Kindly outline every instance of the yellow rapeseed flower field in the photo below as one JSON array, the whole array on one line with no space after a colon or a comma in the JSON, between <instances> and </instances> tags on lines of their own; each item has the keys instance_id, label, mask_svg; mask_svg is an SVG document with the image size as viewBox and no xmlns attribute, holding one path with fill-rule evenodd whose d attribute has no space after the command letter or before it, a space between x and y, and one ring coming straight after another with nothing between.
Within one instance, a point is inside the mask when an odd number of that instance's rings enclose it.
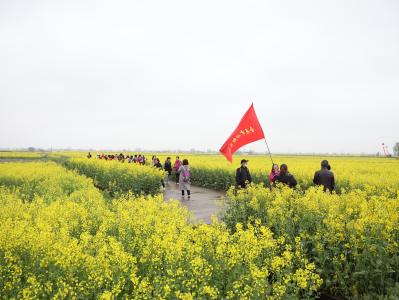
<instances>
[{"instance_id":1,"label":"yellow rapeseed flower field","mask_svg":"<svg viewBox=\"0 0 399 300\"><path fill-rule=\"evenodd\" d=\"M176 202L163 202L162 196L134 198L128 194L110 202L93 186L92 181L53 163L9 163L0 165L0 225L0 291L2 298L40 299L45 298L68 299L86 298L179 299L248 299L261 298L280 299L286 297L310 297L315 296L323 281L305 255L300 245L294 249L282 240L275 239L270 229L260 224L237 225L235 233L231 233L225 225L216 221L211 225L190 225L188 211ZM277 260L285 262L276 265Z\"/></svg>"},{"instance_id":2,"label":"yellow rapeseed flower field","mask_svg":"<svg viewBox=\"0 0 399 300\"><path fill-rule=\"evenodd\" d=\"M117 298L140 299L314 299L321 295L360 299L398 299L399 293L399 160L379 158L351 157L332 157L328 158L336 177L337 193L330 194L312 186L313 173L319 168L322 157L275 156L276 163L286 163L299 182L300 187L295 190L280 186L271 190L265 186L271 165L267 157L249 156L249 166L256 183L243 190L229 189L234 183L234 172L241 157L237 157L232 165L216 155L179 155L190 160L193 183L201 186L228 190L224 202L226 210L221 221L214 220L213 224L190 224L190 212L177 201L164 202L160 193L160 181L164 174L154 168L119 162L84 159L85 153L73 153L74 158L68 159L68 153L49 154L56 162L36 162L0 163L0 297L5 299L14 298L32 299L53 298L58 299ZM172 155L161 155L161 160Z\"/></svg>"},{"instance_id":3,"label":"yellow rapeseed flower field","mask_svg":"<svg viewBox=\"0 0 399 300\"><path fill-rule=\"evenodd\" d=\"M154 195L160 192L160 181L164 177L164 173L152 167L133 164L121 163L117 161L107 161L95 159L77 158L71 158L64 163L66 167L75 170L81 174L93 179L96 186L104 190L108 191L114 196L130 192L132 192L137 195L143 194L150 194Z\"/></svg>"},{"instance_id":4,"label":"yellow rapeseed flower field","mask_svg":"<svg viewBox=\"0 0 399 300\"><path fill-rule=\"evenodd\" d=\"M331 166L336 178L337 190L367 189L372 194L396 195L396 193L399 189L399 159L360 157L327 157ZM249 156L235 156L233 164L228 163L225 158L220 155L185 155L183 154L179 157L188 159L192 168L193 181L197 184L206 187L227 190L230 186L235 184L234 177L236 168L240 166L240 160L244 158L249 160L248 166L253 177L255 183L263 183L268 185L268 176L272 166L270 160L267 156L261 156L257 155ZM301 187L305 189L312 185L313 176L315 171L319 170L321 161L326 157L314 156L275 156L274 161L278 164L287 164L289 170L295 177ZM161 158L164 159L166 155L162 155Z\"/></svg>"}]
</instances>

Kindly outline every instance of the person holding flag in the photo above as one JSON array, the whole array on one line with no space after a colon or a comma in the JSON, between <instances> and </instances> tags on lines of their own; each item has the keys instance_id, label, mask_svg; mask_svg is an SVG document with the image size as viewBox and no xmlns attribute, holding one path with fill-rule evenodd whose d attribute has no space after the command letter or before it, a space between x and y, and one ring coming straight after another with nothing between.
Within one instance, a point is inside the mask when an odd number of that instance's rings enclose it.
<instances>
[{"instance_id":1,"label":"person holding flag","mask_svg":"<svg viewBox=\"0 0 399 300\"><path fill-rule=\"evenodd\" d=\"M262 128L258 120L253 103L247 111L242 118L237 127L219 150L221 154L223 154L230 163L232 163L232 158L234 153L238 150L244 146L248 144L259 140L264 139L266 144L271 161L273 166L275 165L272 158L270 150L268 145ZM247 166L248 160L243 159L241 162L241 167L237 169L236 174L236 185L245 188L247 184L252 182L252 179L249 170Z\"/></svg>"},{"instance_id":2,"label":"person holding flag","mask_svg":"<svg viewBox=\"0 0 399 300\"><path fill-rule=\"evenodd\" d=\"M272 167L271 172L269 174L269 186L271 190L272 188L272 187L276 179L276 177L280 174L279 165L275 164L273 164Z\"/></svg>"}]
</instances>

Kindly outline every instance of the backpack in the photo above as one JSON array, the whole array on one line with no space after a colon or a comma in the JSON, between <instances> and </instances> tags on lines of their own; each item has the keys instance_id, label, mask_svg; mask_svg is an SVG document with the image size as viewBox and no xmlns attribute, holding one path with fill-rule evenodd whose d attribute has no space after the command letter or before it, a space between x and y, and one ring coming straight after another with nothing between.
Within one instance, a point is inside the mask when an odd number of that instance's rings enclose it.
<instances>
[{"instance_id":1,"label":"backpack","mask_svg":"<svg viewBox=\"0 0 399 300\"><path fill-rule=\"evenodd\" d=\"M183 182L185 182L185 183L189 182L190 178L190 172L188 168L183 168L183 172L182 174L183 178Z\"/></svg>"}]
</instances>

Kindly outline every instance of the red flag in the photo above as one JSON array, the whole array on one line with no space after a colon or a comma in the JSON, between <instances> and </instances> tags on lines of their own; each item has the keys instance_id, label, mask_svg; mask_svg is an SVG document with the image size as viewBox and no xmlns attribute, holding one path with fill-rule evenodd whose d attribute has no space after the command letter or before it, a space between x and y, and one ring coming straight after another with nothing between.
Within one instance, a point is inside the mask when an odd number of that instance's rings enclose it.
<instances>
[{"instance_id":1,"label":"red flag","mask_svg":"<svg viewBox=\"0 0 399 300\"><path fill-rule=\"evenodd\" d=\"M239 149L245 145L256 141L265 138L262 128L259 123L258 119L255 112L253 103L248 110L242 118L238 126L224 144L219 151L226 157L228 161L232 162L232 155Z\"/></svg>"}]
</instances>

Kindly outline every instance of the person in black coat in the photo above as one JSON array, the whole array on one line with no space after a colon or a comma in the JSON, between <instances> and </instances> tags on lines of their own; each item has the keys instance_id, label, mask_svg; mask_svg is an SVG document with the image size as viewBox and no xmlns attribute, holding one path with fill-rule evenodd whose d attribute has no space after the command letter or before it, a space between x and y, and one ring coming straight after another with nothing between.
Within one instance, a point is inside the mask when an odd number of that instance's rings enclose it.
<instances>
[{"instance_id":1,"label":"person in black coat","mask_svg":"<svg viewBox=\"0 0 399 300\"><path fill-rule=\"evenodd\" d=\"M236 185L242 188L245 188L247 184L252 182L252 178L251 177L250 172L247 166L248 160L243 159L242 161L241 159L241 167L236 170Z\"/></svg>"},{"instance_id":2,"label":"person in black coat","mask_svg":"<svg viewBox=\"0 0 399 300\"><path fill-rule=\"evenodd\" d=\"M324 188L323 189L324 191L328 190L331 192L334 190L335 186L335 180L333 172L330 171L331 168L327 160L323 160L321 163L321 168L320 170L315 172L313 182L314 184L320 186L321 184Z\"/></svg>"},{"instance_id":3,"label":"person in black coat","mask_svg":"<svg viewBox=\"0 0 399 300\"><path fill-rule=\"evenodd\" d=\"M297 182L293 175L288 172L288 168L286 164L282 164L280 167L280 173L275 178L275 183L281 183L287 185L291 188L294 188L297 184Z\"/></svg>"},{"instance_id":4,"label":"person in black coat","mask_svg":"<svg viewBox=\"0 0 399 300\"><path fill-rule=\"evenodd\" d=\"M171 176L172 172L172 169L171 158L169 157L168 156L164 164L164 169L168 174L168 176Z\"/></svg>"},{"instance_id":5,"label":"person in black coat","mask_svg":"<svg viewBox=\"0 0 399 300\"><path fill-rule=\"evenodd\" d=\"M163 169L163 167L158 158L154 158L154 167L162 171ZM161 180L161 184L164 189L165 189L165 183L163 177Z\"/></svg>"}]
</instances>

